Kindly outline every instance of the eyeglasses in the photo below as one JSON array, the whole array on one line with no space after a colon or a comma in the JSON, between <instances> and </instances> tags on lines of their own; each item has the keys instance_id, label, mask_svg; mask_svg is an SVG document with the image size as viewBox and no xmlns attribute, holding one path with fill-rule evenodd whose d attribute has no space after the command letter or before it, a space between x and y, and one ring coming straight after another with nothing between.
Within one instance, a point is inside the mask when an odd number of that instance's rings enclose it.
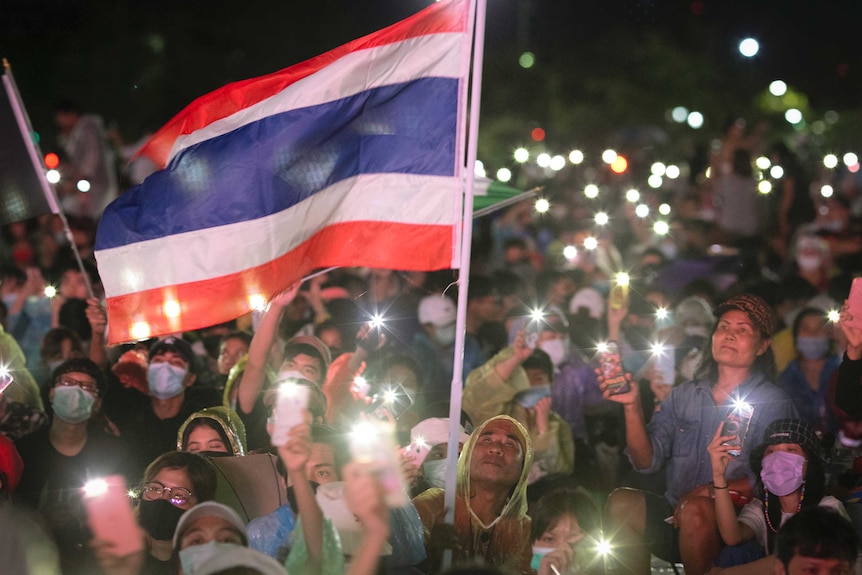
<instances>
[{"instance_id":1,"label":"eyeglasses","mask_svg":"<svg viewBox=\"0 0 862 575\"><path fill-rule=\"evenodd\" d=\"M83 381L75 379L67 375L63 375L58 378L56 385L59 386L69 387L76 386L93 395L98 395L99 393L98 387L96 383L91 381Z\"/></svg>"},{"instance_id":2,"label":"eyeglasses","mask_svg":"<svg viewBox=\"0 0 862 575\"><path fill-rule=\"evenodd\" d=\"M159 482L149 482L143 486L141 494L142 499L149 501L155 501L163 498L164 493L168 493L170 502L175 505L179 506L184 504L191 499L192 494L188 489L181 487L169 487L165 486Z\"/></svg>"}]
</instances>

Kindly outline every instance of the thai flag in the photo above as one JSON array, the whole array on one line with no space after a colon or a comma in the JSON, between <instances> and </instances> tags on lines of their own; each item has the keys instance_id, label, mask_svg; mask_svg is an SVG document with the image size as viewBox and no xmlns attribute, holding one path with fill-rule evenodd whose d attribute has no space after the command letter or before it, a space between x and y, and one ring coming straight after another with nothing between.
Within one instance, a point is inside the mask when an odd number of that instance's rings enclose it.
<instances>
[{"instance_id":1,"label":"thai flag","mask_svg":"<svg viewBox=\"0 0 862 575\"><path fill-rule=\"evenodd\" d=\"M95 254L107 297L111 344L208 326L244 315L314 269L333 266L364 266L408 270L430 270L456 267L456 237L461 218L464 124L467 76L470 63L469 0L447 0L435 4L401 22L302 63L264 77L234 83L197 99L154 135L141 152L164 168L107 206L98 227Z\"/></svg>"}]
</instances>

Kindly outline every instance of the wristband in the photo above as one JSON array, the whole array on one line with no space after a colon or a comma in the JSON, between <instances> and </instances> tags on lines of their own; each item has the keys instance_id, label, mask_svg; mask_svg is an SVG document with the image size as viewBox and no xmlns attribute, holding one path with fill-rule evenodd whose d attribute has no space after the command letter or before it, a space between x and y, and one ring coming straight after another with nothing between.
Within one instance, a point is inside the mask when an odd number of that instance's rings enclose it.
<instances>
[{"instance_id":1,"label":"wristband","mask_svg":"<svg viewBox=\"0 0 862 575\"><path fill-rule=\"evenodd\" d=\"M713 488L715 489L724 490L728 489L730 487L728 485L722 486L720 486L713 484Z\"/></svg>"}]
</instances>

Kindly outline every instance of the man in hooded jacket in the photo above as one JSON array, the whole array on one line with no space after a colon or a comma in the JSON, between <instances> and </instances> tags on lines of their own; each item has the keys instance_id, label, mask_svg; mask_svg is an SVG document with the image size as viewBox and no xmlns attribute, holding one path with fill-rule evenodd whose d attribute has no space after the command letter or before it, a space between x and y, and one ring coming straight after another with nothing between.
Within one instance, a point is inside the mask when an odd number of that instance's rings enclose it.
<instances>
[{"instance_id":1,"label":"man in hooded jacket","mask_svg":"<svg viewBox=\"0 0 862 575\"><path fill-rule=\"evenodd\" d=\"M511 417L502 415L489 419L473 432L464 447L457 463L457 490L455 506L454 531L458 543L453 550L453 564L470 561L481 561L486 564L525 574L531 573L530 519L527 515L526 487L532 459L532 449L529 436L523 426ZM430 561L439 561L441 549L436 545L444 528L444 490L432 487L412 500L424 525L426 547Z\"/></svg>"}]
</instances>

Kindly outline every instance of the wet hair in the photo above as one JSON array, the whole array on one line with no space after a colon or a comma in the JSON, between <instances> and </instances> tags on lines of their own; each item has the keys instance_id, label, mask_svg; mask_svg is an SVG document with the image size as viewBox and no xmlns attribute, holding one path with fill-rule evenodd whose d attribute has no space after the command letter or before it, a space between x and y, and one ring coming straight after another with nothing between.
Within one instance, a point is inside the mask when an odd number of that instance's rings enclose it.
<instances>
[{"instance_id":1,"label":"wet hair","mask_svg":"<svg viewBox=\"0 0 862 575\"><path fill-rule=\"evenodd\" d=\"M549 355L542 350L537 348L532 353L522 364L522 367L525 371L531 369L537 369L542 371L547 375L549 382L553 382L554 376L554 367Z\"/></svg>"},{"instance_id":2,"label":"wet hair","mask_svg":"<svg viewBox=\"0 0 862 575\"><path fill-rule=\"evenodd\" d=\"M852 524L833 509L815 506L801 511L786 521L778 531L776 546L776 556L789 573L789 564L794 555L825 559L829 558L847 561L852 568L856 561L859 551L859 538Z\"/></svg>"},{"instance_id":3,"label":"wet hair","mask_svg":"<svg viewBox=\"0 0 862 575\"><path fill-rule=\"evenodd\" d=\"M566 515L570 515L577 519L580 529L595 536L601 531L601 523L599 509L589 496L578 490L566 488L552 490L540 498L531 512L531 541L537 540L547 531L554 528L559 520Z\"/></svg>"},{"instance_id":4,"label":"wet hair","mask_svg":"<svg viewBox=\"0 0 862 575\"><path fill-rule=\"evenodd\" d=\"M227 436L223 427L211 417L197 417L190 422L186 427L183 433L182 443L184 453L188 447L188 442L192 431L200 427L208 427L216 431L227 449L230 455L235 455L232 444Z\"/></svg>"},{"instance_id":5,"label":"wet hair","mask_svg":"<svg viewBox=\"0 0 862 575\"><path fill-rule=\"evenodd\" d=\"M161 455L148 465L144 472L141 484L143 485L152 481L163 469L184 470L188 476L191 483L191 491L198 503L215 499L217 476L217 472L215 466L203 456L186 452L172 451Z\"/></svg>"},{"instance_id":6,"label":"wet hair","mask_svg":"<svg viewBox=\"0 0 862 575\"><path fill-rule=\"evenodd\" d=\"M70 358L62 363L55 369L51 375L51 382L52 388L56 383L58 378L63 375L70 373L83 373L92 377L95 381L100 396L104 396L107 386L107 381L104 374L97 364L87 358Z\"/></svg>"}]
</instances>

